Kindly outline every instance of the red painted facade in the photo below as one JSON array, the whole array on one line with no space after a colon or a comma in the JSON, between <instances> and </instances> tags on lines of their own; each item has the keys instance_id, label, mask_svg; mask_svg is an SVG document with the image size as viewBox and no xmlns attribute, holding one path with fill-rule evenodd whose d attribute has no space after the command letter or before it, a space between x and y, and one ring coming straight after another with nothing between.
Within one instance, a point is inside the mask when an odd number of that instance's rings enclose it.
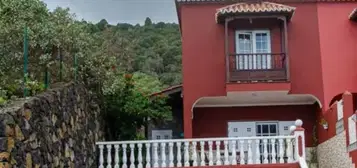
<instances>
[{"instance_id":1,"label":"red painted facade","mask_svg":"<svg viewBox=\"0 0 357 168\"><path fill-rule=\"evenodd\" d=\"M330 123L328 131L318 126L319 144L335 135L336 105L328 106L336 97L345 91L357 92L357 45L357 24L349 20L348 16L357 4L352 2L328 3L321 2L317 3L285 3L296 8L292 19L288 24L288 48L290 80L284 83L259 83L249 84L226 83L226 71L224 26L215 22L215 10L226 5L220 4L180 4L178 7L182 39L183 92L184 98L184 134L186 138L195 137L218 137L227 136L227 122L231 120L294 120L298 118L303 120L306 131L306 140L307 146L312 146L312 128L317 119L325 118ZM294 106L246 107L221 107L193 108L196 101L203 97L226 96L227 92L254 91L270 91L273 90L288 90L290 94L311 94L321 102L321 109L316 105ZM250 24L243 21L236 21L229 25L229 51L233 54L235 49L234 34L235 29L243 29L266 28L271 30L271 36L272 52L279 52L282 45L280 27L276 20L255 20Z\"/></svg>"}]
</instances>

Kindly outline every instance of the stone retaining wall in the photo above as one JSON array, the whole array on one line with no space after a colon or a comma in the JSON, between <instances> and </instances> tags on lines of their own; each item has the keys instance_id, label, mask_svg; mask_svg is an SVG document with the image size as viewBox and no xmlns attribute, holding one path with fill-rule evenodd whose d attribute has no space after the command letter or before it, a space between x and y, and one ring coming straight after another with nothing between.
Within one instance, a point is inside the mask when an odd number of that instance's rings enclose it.
<instances>
[{"instance_id":1,"label":"stone retaining wall","mask_svg":"<svg viewBox=\"0 0 357 168\"><path fill-rule=\"evenodd\" d=\"M100 114L100 110L96 96L90 93L81 85L71 83L59 88L53 89L35 97L22 101L15 102L10 106L0 110L0 167L24 167L29 168L33 167L37 168L66 167L74 167L78 168L85 167L96 167L96 149L95 142L103 139L102 122Z\"/></svg>"}]
</instances>

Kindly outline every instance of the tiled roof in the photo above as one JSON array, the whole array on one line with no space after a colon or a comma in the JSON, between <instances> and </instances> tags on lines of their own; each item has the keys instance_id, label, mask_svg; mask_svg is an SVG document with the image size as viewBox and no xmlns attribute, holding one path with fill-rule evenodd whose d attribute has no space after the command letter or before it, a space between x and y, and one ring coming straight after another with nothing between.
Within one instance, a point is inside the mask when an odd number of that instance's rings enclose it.
<instances>
[{"instance_id":1,"label":"tiled roof","mask_svg":"<svg viewBox=\"0 0 357 168\"><path fill-rule=\"evenodd\" d=\"M351 13L349 16L349 19L355 21L357 21L357 8L355 8Z\"/></svg>"},{"instance_id":2,"label":"tiled roof","mask_svg":"<svg viewBox=\"0 0 357 168\"><path fill-rule=\"evenodd\" d=\"M288 6L286 5L269 2L258 2L256 3L238 3L230 5L217 9L216 16L216 21L218 21L220 16L235 14L243 14L262 13L277 13L288 14L292 15L295 10L295 7Z\"/></svg>"},{"instance_id":3,"label":"tiled roof","mask_svg":"<svg viewBox=\"0 0 357 168\"><path fill-rule=\"evenodd\" d=\"M153 93L149 96L154 96L156 95L163 94L173 91L175 92L175 90L177 91L181 91L182 89L182 84L178 85L171 86L160 91L155 93Z\"/></svg>"},{"instance_id":4,"label":"tiled roof","mask_svg":"<svg viewBox=\"0 0 357 168\"><path fill-rule=\"evenodd\" d=\"M221 8L217 9L217 13L219 14L232 13L248 13L267 12L293 12L295 9L295 7L291 7L286 5L279 4L268 2L261 2L259 3L239 3L231 5Z\"/></svg>"}]
</instances>

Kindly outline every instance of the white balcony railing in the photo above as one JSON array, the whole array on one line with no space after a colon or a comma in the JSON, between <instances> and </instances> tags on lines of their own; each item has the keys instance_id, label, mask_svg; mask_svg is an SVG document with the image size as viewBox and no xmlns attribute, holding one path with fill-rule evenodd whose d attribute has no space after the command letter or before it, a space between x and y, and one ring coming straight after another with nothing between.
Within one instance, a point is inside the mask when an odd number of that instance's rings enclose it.
<instances>
[{"instance_id":1,"label":"white balcony railing","mask_svg":"<svg viewBox=\"0 0 357 168\"><path fill-rule=\"evenodd\" d=\"M301 127L302 123L300 119L296 122L299 129L292 125L291 131L295 131L293 135L289 136L259 137L245 137L223 138L186 139L159 140L139 141L98 142L97 145L99 148L99 168L119 168L168 167L179 167L202 166L225 165L261 164L290 163L297 163L300 159L305 157L304 131ZM298 144L302 144L300 148Z\"/></svg>"}]
</instances>

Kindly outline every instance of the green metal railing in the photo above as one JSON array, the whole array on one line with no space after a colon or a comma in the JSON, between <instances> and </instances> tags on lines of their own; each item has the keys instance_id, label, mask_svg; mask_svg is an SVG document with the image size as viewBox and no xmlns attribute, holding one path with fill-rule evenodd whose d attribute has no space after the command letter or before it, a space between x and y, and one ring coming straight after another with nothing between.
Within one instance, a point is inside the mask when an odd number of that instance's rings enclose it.
<instances>
[{"instance_id":1,"label":"green metal railing","mask_svg":"<svg viewBox=\"0 0 357 168\"><path fill-rule=\"evenodd\" d=\"M27 89L26 82L27 84L27 79L28 73L27 75L28 65L28 29L29 28L25 27L24 32L24 81L23 85L24 91L24 97L28 96L27 95Z\"/></svg>"},{"instance_id":2,"label":"green metal railing","mask_svg":"<svg viewBox=\"0 0 357 168\"><path fill-rule=\"evenodd\" d=\"M64 75L64 56L62 52L61 54L61 48L59 45L57 48L57 59L54 59L54 63L55 62L59 63L59 67L58 71L54 70L59 73L57 73L55 81L51 81L51 74L49 65L51 57L48 54L46 57L46 62L42 73L44 77L43 79L44 89L48 89L50 86L51 82L62 82L65 80ZM29 67L34 63L30 63L29 58L31 58L31 55L29 55L29 34L28 27L24 27L23 46L23 66L23 96L25 97L29 96L29 89L27 85L27 84L29 80ZM72 80L72 79L76 82L78 79L78 59L76 54L73 54L73 64L68 64L73 67L73 78L69 79ZM51 68L54 69L56 68ZM68 82L68 77L67 80Z\"/></svg>"}]
</instances>

